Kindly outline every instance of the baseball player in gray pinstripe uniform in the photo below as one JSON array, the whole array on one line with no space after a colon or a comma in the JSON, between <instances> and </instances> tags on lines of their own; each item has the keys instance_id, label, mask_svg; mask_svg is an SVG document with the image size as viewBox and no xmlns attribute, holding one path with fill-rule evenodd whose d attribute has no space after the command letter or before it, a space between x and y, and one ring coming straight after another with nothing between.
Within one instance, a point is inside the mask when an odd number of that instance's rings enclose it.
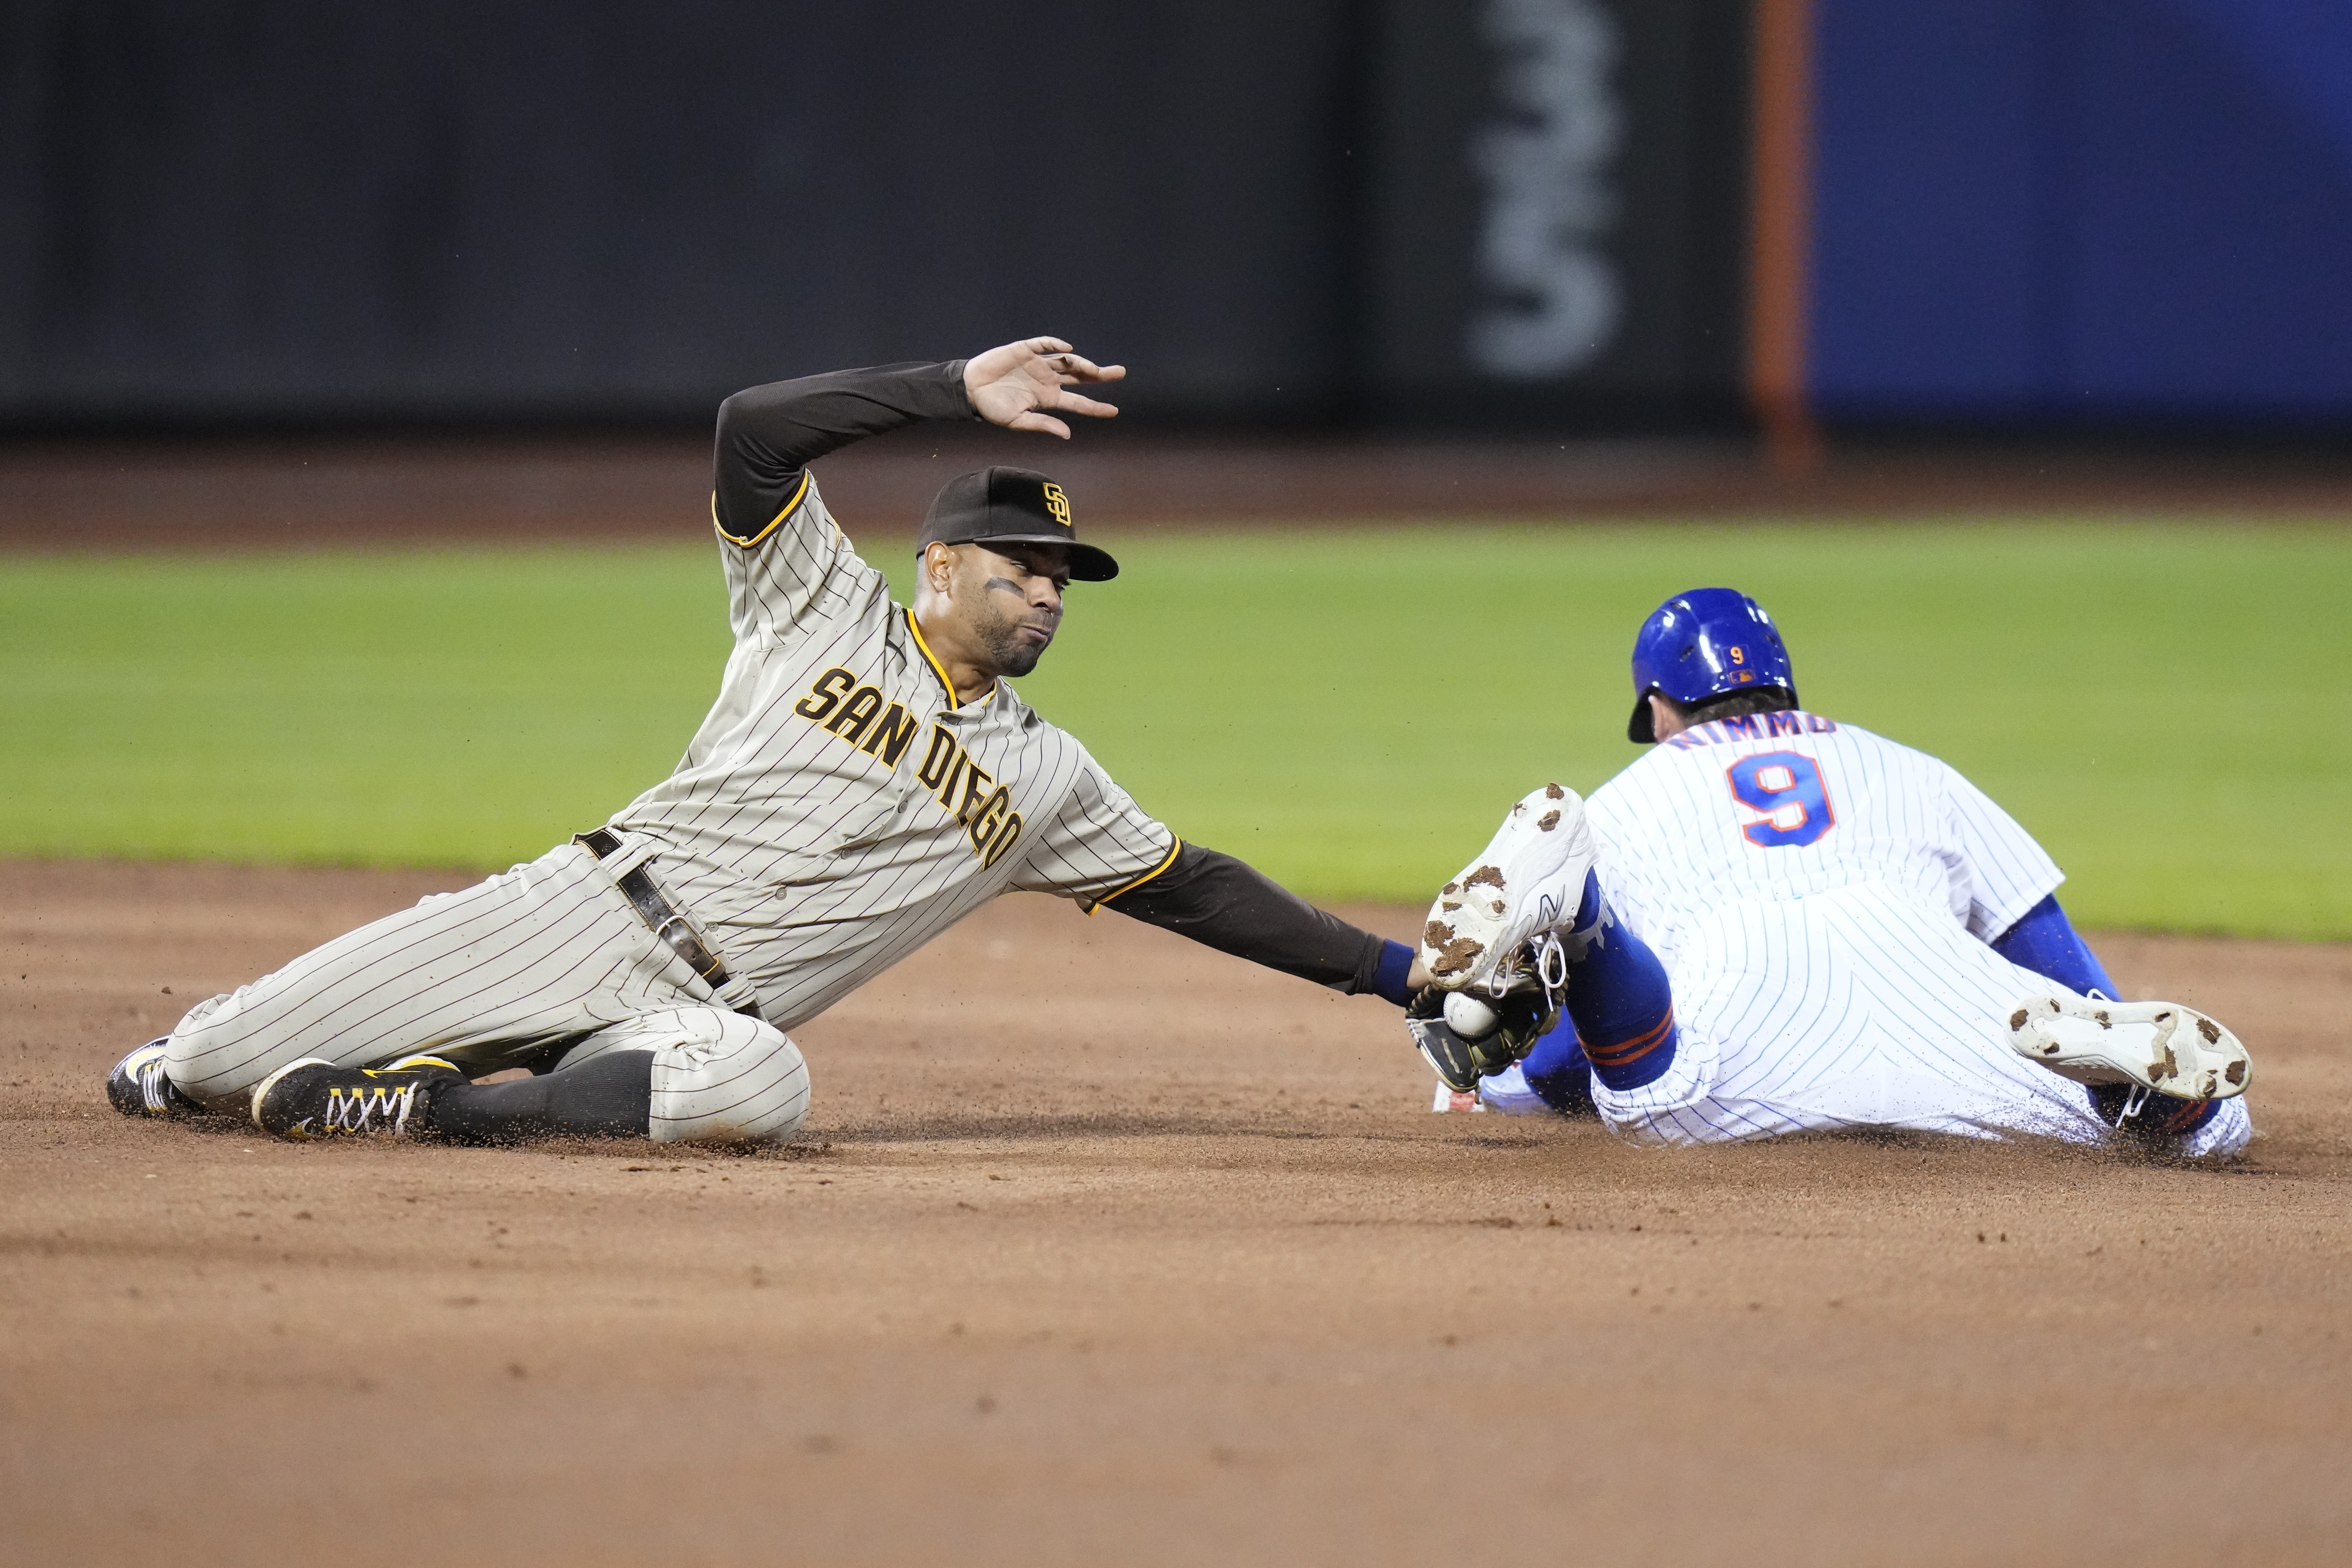
<instances>
[{"instance_id":1,"label":"baseball player in gray pinstripe uniform","mask_svg":"<svg viewBox=\"0 0 2352 1568\"><path fill-rule=\"evenodd\" d=\"M999 466L950 481L925 519L912 608L893 604L883 575L861 560L825 508L807 464L861 436L925 419L970 419L1068 437L1059 413L1108 417L1117 410L1068 389L1120 379L1052 339L1031 339L961 361L845 371L751 389L726 400L718 420L713 503L735 643L717 700L675 772L593 831L465 891L428 897L191 1010L170 1035L135 1050L109 1076L110 1099L128 1114L247 1110L263 1129L293 1138L362 1134L502 1141L548 1134L648 1135L656 1140L770 1142L790 1138L807 1113L809 1074L789 1032L1002 892L1034 890L1114 909L1344 992L1375 991L1402 1006L1413 954L1309 906L1234 858L1181 842L1114 783L1078 741L1035 715L1003 681L1034 668L1059 626L1067 582L1113 577L1112 557L1077 538L1067 495L1044 475ZM530 1079L483 1085L471 1080L519 1065Z\"/></svg>"}]
</instances>

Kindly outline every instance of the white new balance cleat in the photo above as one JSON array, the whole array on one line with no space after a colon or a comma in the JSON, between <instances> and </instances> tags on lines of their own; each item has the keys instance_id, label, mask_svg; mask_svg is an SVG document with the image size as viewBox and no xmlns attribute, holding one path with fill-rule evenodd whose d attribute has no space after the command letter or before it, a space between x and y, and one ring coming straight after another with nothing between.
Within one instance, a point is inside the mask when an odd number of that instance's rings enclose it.
<instances>
[{"instance_id":1,"label":"white new balance cleat","mask_svg":"<svg viewBox=\"0 0 2352 1568\"><path fill-rule=\"evenodd\" d=\"M1574 918L1597 854L1580 796L1553 782L1517 801L1484 852L1442 889L1426 919L1418 954L1436 988L1456 991L1489 981L1497 967L1538 932L1566 928Z\"/></svg>"},{"instance_id":2,"label":"white new balance cleat","mask_svg":"<svg viewBox=\"0 0 2352 1568\"><path fill-rule=\"evenodd\" d=\"M2189 1101L2228 1098L2244 1092L2252 1078L2251 1061L2245 1048L2231 1032L2206 1015L2172 1002L2122 1003L2069 996L2042 995L2021 999L2008 1019L2011 1042L2019 1054L2063 1076L2085 1084L2130 1084L2142 1091Z\"/></svg>"}]
</instances>

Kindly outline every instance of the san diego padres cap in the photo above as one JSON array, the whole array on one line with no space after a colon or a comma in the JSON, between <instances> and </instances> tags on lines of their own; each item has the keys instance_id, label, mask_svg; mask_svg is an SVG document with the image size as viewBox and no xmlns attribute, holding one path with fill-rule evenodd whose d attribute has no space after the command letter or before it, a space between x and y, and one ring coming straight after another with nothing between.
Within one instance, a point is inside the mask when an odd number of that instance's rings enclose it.
<instances>
[{"instance_id":1,"label":"san diego padres cap","mask_svg":"<svg viewBox=\"0 0 2352 1568\"><path fill-rule=\"evenodd\" d=\"M928 513L916 544L919 556L931 542L956 544L971 542L1056 544L1068 549L1071 577L1078 580L1099 581L1114 579L1119 568L1108 552L1077 540L1068 498L1060 486L1040 473L1013 467L993 466L952 479L939 492Z\"/></svg>"}]
</instances>

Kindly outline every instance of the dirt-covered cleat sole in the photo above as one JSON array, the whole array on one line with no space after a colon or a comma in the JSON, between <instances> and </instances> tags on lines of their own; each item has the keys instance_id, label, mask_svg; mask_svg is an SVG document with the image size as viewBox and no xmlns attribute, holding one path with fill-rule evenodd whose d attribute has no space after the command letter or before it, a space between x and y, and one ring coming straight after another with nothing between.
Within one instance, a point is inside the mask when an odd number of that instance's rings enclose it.
<instances>
[{"instance_id":1,"label":"dirt-covered cleat sole","mask_svg":"<svg viewBox=\"0 0 2352 1568\"><path fill-rule=\"evenodd\" d=\"M167 1076L164 1053L169 1036L156 1039L132 1051L111 1069L105 1082L108 1098L117 1111L130 1116L173 1118L204 1114L205 1108L178 1089Z\"/></svg>"},{"instance_id":2,"label":"dirt-covered cleat sole","mask_svg":"<svg viewBox=\"0 0 2352 1568\"><path fill-rule=\"evenodd\" d=\"M346 1068L322 1059L299 1059L268 1075L253 1092L252 1118L262 1131L299 1141L340 1136L400 1137L423 1131L422 1112L435 1082L463 1079L456 1066L438 1058L411 1056L391 1068Z\"/></svg>"},{"instance_id":3,"label":"dirt-covered cleat sole","mask_svg":"<svg viewBox=\"0 0 2352 1568\"><path fill-rule=\"evenodd\" d=\"M2206 1015L2176 1003L2158 1001L2122 1003L2068 996L2042 995L2019 1001L2007 1019L2011 1046L2019 1054L2063 1076L2085 1084L2128 1084L2158 1094L2192 1102L2227 1098L2244 1092L2252 1079L2251 1061L2243 1045L2231 1031Z\"/></svg>"},{"instance_id":4,"label":"dirt-covered cleat sole","mask_svg":"<svg viewBox=\"0 0 2352 1568\"><path fill-rule=\"evenodd\" d=\"M1451 991L1487 981L1502 963L1539 932L1565 927L1576 916L1587 875L1598 857L1580 796L1553 782L1517 801L1485 852L1443 887L1425 921L1418 953L1435 987Z\"/></svg>"}]
</instances>

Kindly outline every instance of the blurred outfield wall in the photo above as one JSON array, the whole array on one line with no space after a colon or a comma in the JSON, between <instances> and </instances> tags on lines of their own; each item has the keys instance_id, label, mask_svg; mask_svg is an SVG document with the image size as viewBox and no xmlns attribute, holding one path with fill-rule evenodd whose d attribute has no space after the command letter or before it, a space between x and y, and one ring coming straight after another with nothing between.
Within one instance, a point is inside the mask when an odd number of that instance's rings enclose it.
<instances>
[{"instance_id":1,"label":"blurred outfield wall","mask_svg":"<svg viewBox=\"0 0 2352 1568\"><path fill-rule=\"evenodd\" d=\"M1328 0L1129 8L1046 0L1015 9L691 0L671 5L17 0L0 10L0 431L286 423L698 423L735 386L822 367L947 354L1048 329L1139 368L1124 401L1159 422L1573 432L1736 424L1748 382L1752 22L1759 7L1810 15L1805 382L1818 408L1844 422L2352 425L2352 8L2339 0Z\"/></svg>"},{"instance_id":2,"label":"blurred outfield wall","mask_svg":"<svg viewBox=\"0 0 2352 1568\"><path fill-rule=\"evenodd\" d=\"M1343 423L1372 409L1386 381L1459 390L1474 318L1550 410L1671 424L1737 412L1740 0L1649 0L1618 13L1592 0L1423 7L1326 0L1135 8L1047 0L1009 10L924 1L880 7L702 0L670 5L412 3L382 7L281 0L185 7L153 0L25 0L0 10L0 90L11 125L0 162L0 423L572 420L700 422L735 387L835 365L949 356L1045 330L1138 368L1122 401L1163 419ZM1605 321L1553 285L1597 246L1607 250ZM1473 242L1493 223L1508 229L1502 257L1474 277ZM1694 131L1690 87L1703 78L1712 118ZM1558 183L1588 210L1563 230Z\"/></svg>"},{"instance_id":3,"label":"blurred outfield wall","mask_svg":"<svg viewBox=\"0 0 2352 1568\"><path fill-rule=\"evenodd\" d=\"M1817 0L1817 193L1810 353L1814 405L1833 419L2345 426L2352 413L2352 3L2328 0Z\"/></svg>"}]
</instances>

